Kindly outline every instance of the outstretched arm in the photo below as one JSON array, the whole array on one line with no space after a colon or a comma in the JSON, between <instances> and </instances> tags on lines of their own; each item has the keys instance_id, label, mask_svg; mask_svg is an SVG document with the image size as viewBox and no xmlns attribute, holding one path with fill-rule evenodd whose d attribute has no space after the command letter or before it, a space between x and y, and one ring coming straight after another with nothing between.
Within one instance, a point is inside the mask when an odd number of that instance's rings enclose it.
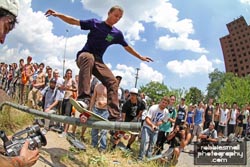
<instances>
[{"instance_id":1,"label":"outstretched arm","mask_svg":"<svg viewBox=\"0 0 250 167\"><path fill-rule=\"evenodd\" d=\"M49 9L45 14L47 17L52 15L52 16L60 18L60 19L69 24L74 25L80 26L80 20L70 16L62 14L63 13L59 13L51 9Z\"/></svg>"},{"instance_id":2,"label":"outstretched arm","mask_svg":"<svg viewBox=\"0 0 250 167\"><path fill-rule=\"evenodd\" d=\"M149 57L142 56L137 52L130 46L125 46L127 47L124 47L126 51L133 55L139 59L143 61L149 62L153 62L153 60Z\"/></svg>"}]
</instances>

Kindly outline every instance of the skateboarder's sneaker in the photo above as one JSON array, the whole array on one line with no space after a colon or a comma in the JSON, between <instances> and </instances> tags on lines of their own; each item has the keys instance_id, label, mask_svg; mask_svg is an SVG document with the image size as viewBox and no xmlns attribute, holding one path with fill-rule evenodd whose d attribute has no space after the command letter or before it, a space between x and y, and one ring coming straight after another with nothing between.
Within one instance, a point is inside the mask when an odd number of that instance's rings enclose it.
<instances>
[{"instance_id":1,"label":"skateboarder's sneaker","mask_svg":"<svg viewBox=\"0 0 250 167\"><path fill-rule=\"evenodd\" d=\"M82 108L88 109L89 105L89 103L90 103L88 99L77 99L77 101L80 105Z\"/></svg>"}]
</instances>

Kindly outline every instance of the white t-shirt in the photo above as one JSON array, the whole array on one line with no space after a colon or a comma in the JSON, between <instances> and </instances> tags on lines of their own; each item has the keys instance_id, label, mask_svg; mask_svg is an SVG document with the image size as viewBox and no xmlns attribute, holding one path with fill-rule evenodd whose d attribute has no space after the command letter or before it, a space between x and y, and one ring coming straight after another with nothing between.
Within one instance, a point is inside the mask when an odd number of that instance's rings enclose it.
<instances>
[{"instance_id":1,"label":"white t-shirt","mask_svg":"<svg viewBox=\"0 0 250 167\"><path fill-rule=\"evenodd\" d=\"M168 116L168 109L166 109L166 108L162 110L159 108L159 104L158 104L151 106L146 114L146 117L150 118L152 123L155 124L160 121L162 121L167 122L169 117ZM145 120L143 126L146 126L150 128L151 130L151 128L146 122Z\"/></svg>"},{"instance_id":2,"label":"white t-shirt","mask_svg":"<svg viewBox=\"0 0 250 167\"><path fill-rule=\"evenodd\" d=\"M243 124L247 124L247 120L249 116L249 110L244 110L243 115L244 115Z\"/></svg>"},{"instance_id":3,"label":"white t-shirt","mask_svg":"<svg viewBox=\"0 0 250 167\"><path fill-rule=\"evenodd\" d=\"M234 109L233 108L230 115L229 124L231 125L235 125L236 123L236 110Z\"/></svg>"},{"instance_id":4,"label":"white t-shirt","mask_svg":"<svg viewBox=\"0 0 250 167\"><path fill-rule=\"evenodd\" d=\"M226 126L227 124L227 122L226 124L227 116L227 115L229 111L228 109L223 110L225 109L221 109L221 113L219 125L222 126ZM222 123L220 122L225 123L225 124L220 124Z\"/></svg>"}]
</instances>

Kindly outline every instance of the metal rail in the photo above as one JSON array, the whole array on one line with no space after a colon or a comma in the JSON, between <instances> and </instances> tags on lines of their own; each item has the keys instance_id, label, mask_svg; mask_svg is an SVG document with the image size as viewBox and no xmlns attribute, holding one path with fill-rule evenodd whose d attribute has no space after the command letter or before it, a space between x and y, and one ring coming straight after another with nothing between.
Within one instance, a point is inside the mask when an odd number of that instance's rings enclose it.
<instances>
[{"instance_id":1,"label":"metal rail","mask_svg":"<svg viewBox=\"0 0 250 167\"><path fill-rule=\"evenodd\" d=\"M21 105L6 101L0 104L0 110L2 111L4 106L9 106L24 112L34 115L38 116L55 121L65 123L74 125L81 126L89 127L97 129L119 130L130 131L140 131L141 127L141 125L140 123L132 122L126 122L100 121L95 121L89 120L85 123L81 123L79 118L75 118L66 116L59 115L46 113L38 110L32 109L26 106Z\"/></svg>"}]
</instances>

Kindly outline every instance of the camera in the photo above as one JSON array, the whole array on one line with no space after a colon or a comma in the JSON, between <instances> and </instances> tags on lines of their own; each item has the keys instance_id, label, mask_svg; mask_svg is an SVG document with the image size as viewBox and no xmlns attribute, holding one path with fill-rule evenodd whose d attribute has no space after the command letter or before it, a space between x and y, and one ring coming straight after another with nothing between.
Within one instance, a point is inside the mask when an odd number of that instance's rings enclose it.
<instances>
[{"instance_id":1,"label":"camera","mask_svg":"<svg viewBox=\"0 0 250 167\"><path fill-rule=\"evenodd\" d=\"M27 128L16 133L12 136L12 139L8 139L4 131L1 130L0 132L0 136L3 142L5 151L5 155L10 156L18 156L22 147L26 140L29 140L29 144L28 148L31 150L42 147L42 146L46 146L47 142L47 141L44 135L41 133L40 128L38 125L33 125L35 126L27 127Z\"/></svg>"}]
</instances>

